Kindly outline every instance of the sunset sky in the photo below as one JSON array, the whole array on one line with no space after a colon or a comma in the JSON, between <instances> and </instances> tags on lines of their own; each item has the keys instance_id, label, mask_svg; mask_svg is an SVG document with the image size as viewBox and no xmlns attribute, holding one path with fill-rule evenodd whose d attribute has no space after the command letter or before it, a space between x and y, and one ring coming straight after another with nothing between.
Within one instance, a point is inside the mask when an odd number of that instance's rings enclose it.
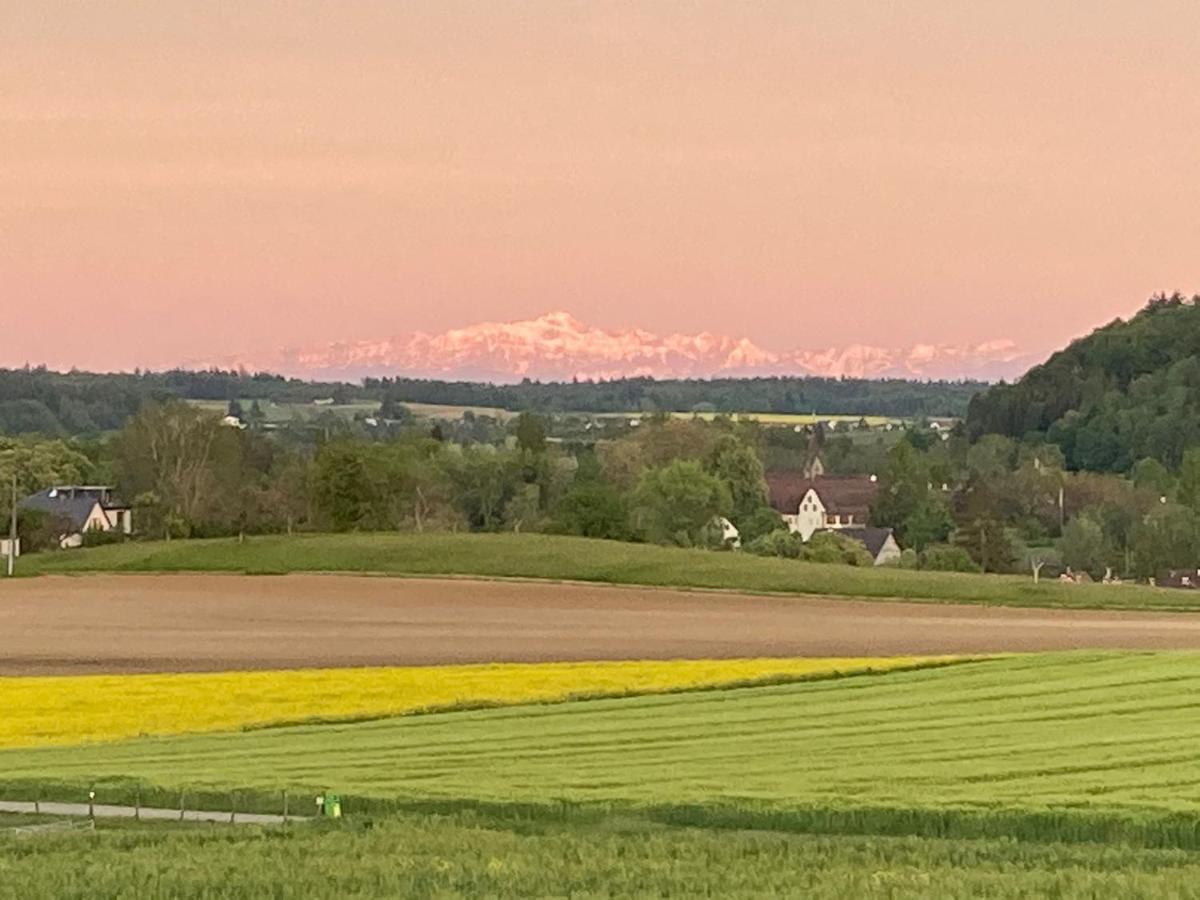
<instances>
[{"instance_id":1,"label":"sunset sky","mask_svg":"<svg viewBox=\"0 0 1200 900\"><path fill-rule=\"evenodd\" d=\"M1200 289L1200 3L1188 2L801 2L476 2L384 0L199 3L181 0L81 2L0 0L0 365L31 363L115 369L458 327L561 310L604 328L744 335L770 351L861 344L974 343L1006 338L1039 353L1116 316L1132 314L1153 291Z\"/></svg>"}]
</instances>

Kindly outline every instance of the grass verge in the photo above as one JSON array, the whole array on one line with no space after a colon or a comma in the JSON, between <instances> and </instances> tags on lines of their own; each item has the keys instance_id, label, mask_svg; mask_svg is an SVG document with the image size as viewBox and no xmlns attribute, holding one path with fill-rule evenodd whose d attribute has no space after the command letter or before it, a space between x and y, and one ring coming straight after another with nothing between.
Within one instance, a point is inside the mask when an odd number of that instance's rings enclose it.
<instances>
[{"instance_id":1,"label":"grass verge","mask_svg":"<svg viewBox=\"0 0 1200 900\"><path fill-rule=\"evenodd\" d=\"M172 897L587 896L856 897L1191 897L1200 878L1200 856L1186 851L988 840L843 836L682 828L631 814L601 819L520 820L475 809L442 814L412 813L332 825L266 829L100 822L95 833L0 841L0 897Z\"/></svg>"}]
</instances>

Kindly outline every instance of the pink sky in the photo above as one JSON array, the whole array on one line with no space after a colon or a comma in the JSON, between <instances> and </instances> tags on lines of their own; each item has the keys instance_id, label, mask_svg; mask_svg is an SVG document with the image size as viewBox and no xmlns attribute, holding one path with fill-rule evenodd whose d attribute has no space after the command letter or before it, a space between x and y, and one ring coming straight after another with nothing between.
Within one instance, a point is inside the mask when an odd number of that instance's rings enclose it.
<instances>
[{"instance_id":1,"label":"pink sky","mask_svg":"<svg viewBox=\"0 0 1200 900\"><path fill-rule=\"evenodd\" d=\"M454 2L450 0L36 3L0 3L0 363L132 367L523 318L559 309L602 327L742 335L771 350L863 344L972 343L1007 337L1037 352L1138 307L1156 289L1200 291L1200 8L1195 2L1007 3L919 2Z\"/></svg>"}]
</instances>

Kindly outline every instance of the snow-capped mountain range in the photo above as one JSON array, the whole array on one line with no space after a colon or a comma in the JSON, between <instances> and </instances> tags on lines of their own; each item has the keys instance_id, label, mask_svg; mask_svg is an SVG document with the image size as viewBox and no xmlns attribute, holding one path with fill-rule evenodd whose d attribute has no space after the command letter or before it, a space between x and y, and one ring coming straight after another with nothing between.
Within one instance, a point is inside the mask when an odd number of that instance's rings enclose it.
<instances>
[{"instance_id":1,"label":"snow-capped mountain range","mask_svg":"<svg viewBox=\"0 0 1200 900\"><path fill-rule=\"evenodd\" d=\"M670 378L771 375L812 375L836 377L891 377L915 379L1012 378L1025 370L1033 360L1010 340L996 340L974 345L919 344L898 349L859 344L818 350L769 351L744 338L709 333L657 335L641 329L609 331L582 323L561 310L522 322L485 322L436 334L418 332L377 340L364 340L304 349L283 349L265 358L224 360L218 364L317 379L355 379L367 376L398 376L511 382L527 378L538 380L605 379L639 376Z\"/></svg>"}]
</instances>

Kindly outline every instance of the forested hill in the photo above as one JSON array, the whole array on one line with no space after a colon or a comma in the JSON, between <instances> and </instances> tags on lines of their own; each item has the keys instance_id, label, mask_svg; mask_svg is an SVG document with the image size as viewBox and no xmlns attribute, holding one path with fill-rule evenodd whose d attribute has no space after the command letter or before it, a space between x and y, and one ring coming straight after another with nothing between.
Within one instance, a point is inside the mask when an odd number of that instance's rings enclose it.
<instances>
[{"instance_id":1,"label":"forested hill","mask_svg":"<svg viewBox=\"0 0 1200 900\"><path fill-rule=\"evenodd\" d=\"M362 384L312 382L272 375L221 371L179 371L106 374L52 372L42 368L0 370L0 434L86 435L120 428L146 401L173 398L196 400L270 400L279 403L306 403L329 397L340 403L393 401L555 412L702 411L853 414L903 417L964 415L970 398L987 386L979 382L932 382L798 377L657 381L644 377L601 382L495 384L407 379L371 379Z\"/></svg>"},{"instance_id":2,"label":"forested hill","mask_svg":"<svg viewBox=\"0 0 1200 900\"><path fill-rule=\"evenodd\" d=\"M1172 469L1178 466L1186 449L1200 445L1200 294L1190 299L1178 295L1154 297L1133 319L1112 323L1075 342L1029 372L1015 384L994 386L971 401L966 426L973 441L990 432L1015 437L1040 436L1060 446L1071 469L1126 472L1142 459L1156 459Z\"/></svg>"}]
</instances>

